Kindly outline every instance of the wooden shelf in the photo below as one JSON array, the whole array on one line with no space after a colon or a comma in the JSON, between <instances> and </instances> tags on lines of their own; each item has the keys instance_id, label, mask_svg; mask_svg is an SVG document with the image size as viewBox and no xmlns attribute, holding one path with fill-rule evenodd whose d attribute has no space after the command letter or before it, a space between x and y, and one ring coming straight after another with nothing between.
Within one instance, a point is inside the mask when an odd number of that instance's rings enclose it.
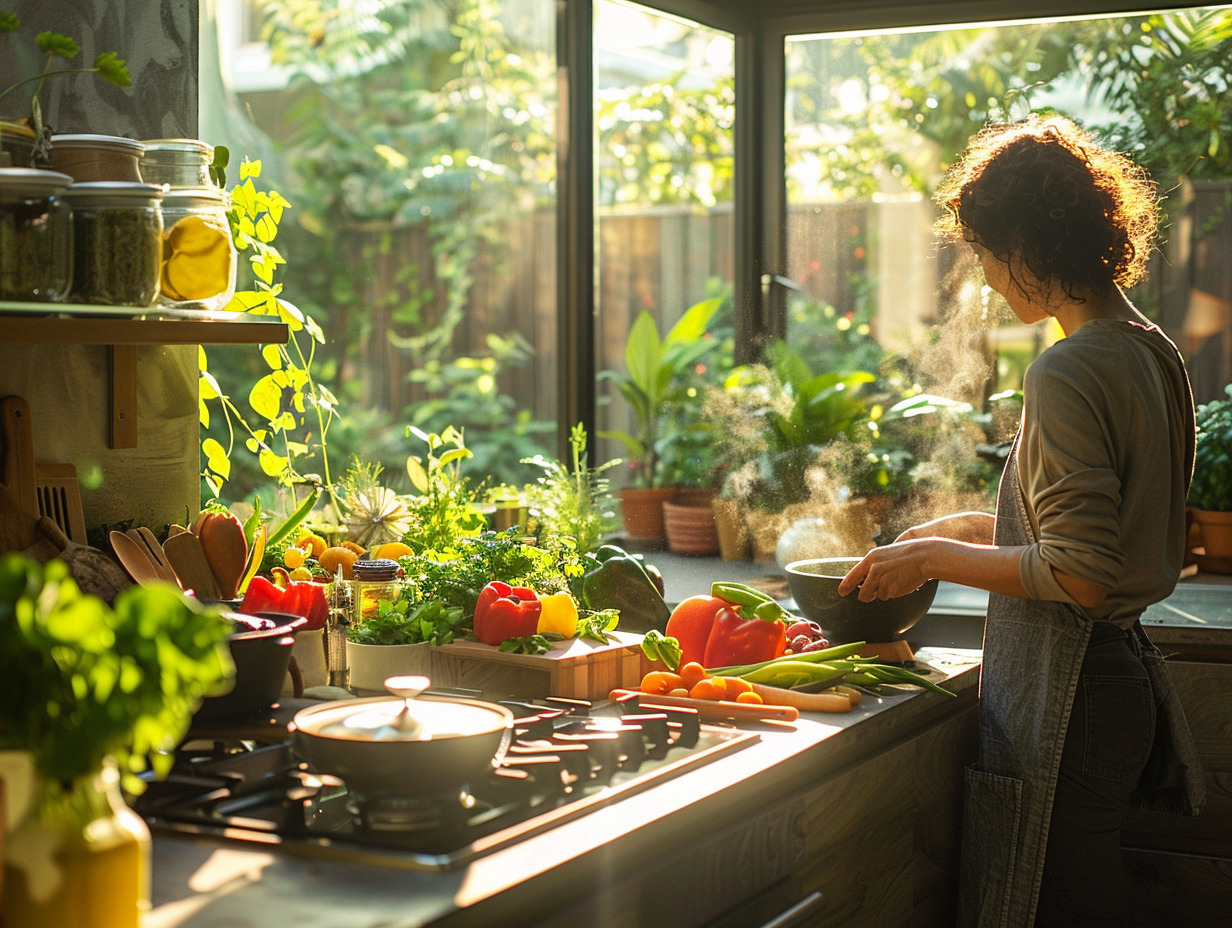
<instances>
[{"instance_id":1,"label":"wooden shelf","mask_svg":"<svg viewBox=\"0 0 1232 928\"><path fill-rule=\"evenodd\" d=\"M111 448L134 448L137 443L137 349L144 345L286 344L289 334L287 325L277 320L230 312L44 303L20 303L0 302L0 343L96 345L108 346L109 353Z\"/></svg>"}]
</instances>

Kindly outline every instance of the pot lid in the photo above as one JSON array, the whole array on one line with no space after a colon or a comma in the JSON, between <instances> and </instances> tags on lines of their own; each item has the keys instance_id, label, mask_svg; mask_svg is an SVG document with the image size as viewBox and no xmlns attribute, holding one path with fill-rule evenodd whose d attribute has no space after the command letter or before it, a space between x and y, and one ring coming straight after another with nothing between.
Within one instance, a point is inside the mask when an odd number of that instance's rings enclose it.
<instances>
[{"instance_id":1,"label":"pot lid","mask_svg":"<svg viewBox=\"0 0 1232 928\"><path fill-rule=\"evenodd\" d=\"M14 195L44 197L63 193L74 181L69 175L54 171L24 168L6 168L0 171L0 195Z\"/></svg>"},{"instance_id":2,"label":"pot lid","mask_svg":"<svg viewBox=\"0 0 1232 928\"><path fill-rule=\"evenodd\" d=\"M391 696L352 700L342 700L303 710L295 715L292 726L304 735L338 741L371 742L436 741L489 734L513 727L513 714L504 707L475 700L449 697L426 696L408 699Z\"/></svg>"},{"instance_id":3,"label":"pot lid","mask_svg":"<svg viewBox=\"0 0 1232 928\"><path fill-rule=\"evenodd\" d=\"M58 134L51 137L52 147L76 148L81 147L98 148L130 154L141 154L145 151L143 143L127 138L114 136L91 134Z\"/></svg>"},{"instance_id":4,"label":"pot lid","mask_svg":"<svg viewBox=\"0 0 1232 928\"><path fill-rule=\"evenodd\" d=\"M119 181L93 181L75 183L64 190L63 195L66 199L86 205L109 205L128 206L143 205L140 201L159 203L168 187L161 185Z\"/></svg>"},{"instance_id":5,"label":"pot lid","mask_svg":"<svg viewBox=\"0 0 1232 928\"><path fill-rule=\"evenodd\" d=\"M195 139L182 138L180 139L163 139L145 140L142 144L147 153L167 152L188 153L205 156L208 161L213 157L214 147L208 143Z\"/></svg>"}]
</instances>

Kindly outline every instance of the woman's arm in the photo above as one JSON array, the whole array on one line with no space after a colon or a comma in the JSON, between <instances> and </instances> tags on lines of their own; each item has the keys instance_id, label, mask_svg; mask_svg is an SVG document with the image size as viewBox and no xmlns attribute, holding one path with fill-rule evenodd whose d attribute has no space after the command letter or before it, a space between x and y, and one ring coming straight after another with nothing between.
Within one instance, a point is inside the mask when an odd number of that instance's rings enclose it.
<instances>
[{"instance_id":1,"label":"woman's arm","mask_svg":"<svg viewBox=\"0 0 1232 928\"><path fill-rule=\"evenodd\" d=\"M992 545L994 536L995 519L992 514L978 511L969 511L944 516L907 529L897 537L896 541L904 541L933 537L937 537L977 544Z\"/></svg>"}]
</instances>

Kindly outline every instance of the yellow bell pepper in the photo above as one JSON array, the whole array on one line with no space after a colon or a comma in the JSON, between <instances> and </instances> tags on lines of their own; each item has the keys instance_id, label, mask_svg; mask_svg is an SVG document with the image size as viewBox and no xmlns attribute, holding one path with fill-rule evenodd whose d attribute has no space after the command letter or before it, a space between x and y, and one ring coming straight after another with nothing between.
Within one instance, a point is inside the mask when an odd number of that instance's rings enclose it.
<instances>
[{"instance_id":1,"label":"yellow bell pepper","mask_svg":"<svg viewBox=\"0 0 1232 928\"><path fill-rule=\"evenodd\" d=\"M538 634L558 633L567 639L576 636L579 616L577 603L567 591L540 595L541 611L536 630Z\"/></svg>"}]
</instances>

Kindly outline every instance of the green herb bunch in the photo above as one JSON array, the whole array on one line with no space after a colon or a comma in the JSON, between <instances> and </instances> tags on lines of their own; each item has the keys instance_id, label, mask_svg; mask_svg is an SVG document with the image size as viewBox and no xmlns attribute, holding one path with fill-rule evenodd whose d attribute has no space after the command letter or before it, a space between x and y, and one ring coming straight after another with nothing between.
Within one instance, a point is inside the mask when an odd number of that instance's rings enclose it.
<instances>
[{"instance_id":1,"label":"green herb bunch","mask_svg":"<svg viewBox=\"0 0 1232 928\"><path fill-rule=\"evenodd\" d=\"M463 538L476 535L485 528L486 521L476 504L475 496L461 470L462 462L471 457L471 451L466 448L462 432L450 426L441 434L427 433L414 426L407 426L407 432L427 445L426 454L409 456L406 463L407 471L416 494L408 498L410 527L401 540L418 553L449 560Z\"/></svg>"},{"instance_id":2,"label":"green herb bunch","mask_svg":"<svg viewBox=\"0 0 1232 928\"><path fill-rule=\"evenodd\" d=\"M141 789L135 774L148 769L163 776L173 761L171 752L184 736L200 698L226 691L235 673L226 643L231 628L219 611L199 606L170 585L131 586L118 595L113 607L79 589L62 561L54 560L45 565L15 553L0 559L0 701L5 707L0 719L0 747L31 750L41 775L66 783L99 770L108 757L115 757L130 790Z\"/></svg>"},{"instance_id":3,"label":"green herb bunch","mask_svg":"<svg viewBox=\"0 0 1232 928\"><path fill-rule=\"evenodd\" d=\"M38 50L46 57L40 72L20 80L0 90L0 99L23 86L34 82L35 86L31 101L30 125L28 129L20 123L0 120L0 132L33 132L36 142L46 134L39 97L46 79L58 75L94 72L100 79L119 87L130 87L132 82L124 60L118 58L115 52L97 54L92 67L55 67L57 61L73 61L80 53L80 47L74 39L58 33L46 31L37 35L35 40ZM15 33L20 27L20 19L15 13L0 11L0 33Z\"/></svg>"},{"instance_id":4,"label":"green herb bunch","mask_svg":"<svg viewBox=\"0 0 1232 928\"><path fill-rule=\"evenodd\" d=\"M528 502L540 536L570 537L578 550L584 552L597 548L605 535L616 527L614 504L605 472L621 463L620 459L611 460L590 469L586 459L587 437L583 424L577 423L570 432L571 465L540 455L523 459L523 463L535 465L543 471L543 475L527 488Z\"/></svg>"},{"instance_id":5,"label":"green herb bunch","mask_svg":"<svg viewBox=\"0 0 1232 928\"><path fill-rule=\"evenodd\" d=\"M467 630L462 607L447 605L439 600L412 601L412 588L403 585L402 594L393 601L380 600L375 614L347 628L346 632L348 640L359 644L392 645L426 643L443 646L464 635Z\"/></svg>"}]
</instances>

